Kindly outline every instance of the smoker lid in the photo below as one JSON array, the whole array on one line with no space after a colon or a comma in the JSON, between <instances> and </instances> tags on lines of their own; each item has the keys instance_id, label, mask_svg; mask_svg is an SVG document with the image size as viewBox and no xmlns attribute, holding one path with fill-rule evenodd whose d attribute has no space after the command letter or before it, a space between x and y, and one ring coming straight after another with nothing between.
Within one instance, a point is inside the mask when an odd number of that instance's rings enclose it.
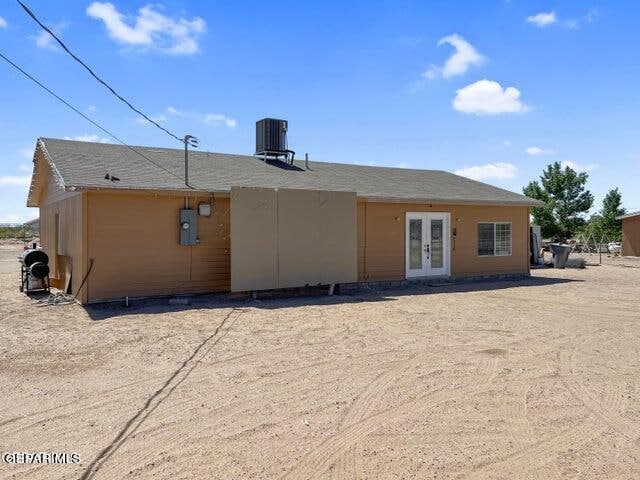
<instances>
[{"instance_id":1,"label":"smoker lid","mask_svg":"<svg viewBox=\"0 0 640 480\"><path fill-rule=\"evenodd\" d=\"M30 249L23 252L20 258L26 267L30 267L32 265L37 262L47 265L49 260L48 256L43 250L37 249Z\"/></svg>"}]
</instances>

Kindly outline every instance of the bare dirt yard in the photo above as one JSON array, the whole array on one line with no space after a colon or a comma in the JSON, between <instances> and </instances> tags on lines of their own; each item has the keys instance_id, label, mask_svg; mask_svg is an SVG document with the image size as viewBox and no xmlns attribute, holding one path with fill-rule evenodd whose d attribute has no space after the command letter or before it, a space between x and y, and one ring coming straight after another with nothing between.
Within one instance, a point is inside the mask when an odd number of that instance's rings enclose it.
<instances>
[{"instance_id":1,"label":"bare dirt yard","mask_svg":"<svg viewBox=\"0 0 640 480\"><path fill-rule=\"evenodd\" d=\"M0 459L0 477L33 479L202 478L214 479L471 478L531 478L640 479L640 260L604 258L606 264L579 270L536 270L527 281L442 286L341 296L257 300L196 297L189 306L169 306L166 300L85 309L78 305L40 306L18 291L18 244L0 246L0 452L77 452L81 463L68 465L10 464Z\"/></svg>"}]
</instances>

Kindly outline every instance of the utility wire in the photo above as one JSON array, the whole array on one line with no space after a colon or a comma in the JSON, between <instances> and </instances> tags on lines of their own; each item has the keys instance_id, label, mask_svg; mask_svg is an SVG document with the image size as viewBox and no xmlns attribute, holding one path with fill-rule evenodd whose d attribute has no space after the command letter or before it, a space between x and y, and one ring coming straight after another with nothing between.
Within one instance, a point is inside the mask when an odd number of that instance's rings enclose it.
<instances>
[{"instance_id":1,"label":"utility wire","mask_svg":"<svg viewBox=\"0 0 640 480\"><path fill-rule=\"evenodd\" d=\"M69 108L99 129L127 148L143 158L155 166L163 170L169 174L183 181L184 179L156 162L155 162L139 151L126 143L110 131L103 127L83 113L78 109L62 98L35 78L28 73L0 52L0 57L10 65L47 92Z\"/></svg>"},{"instance_id":2,"label":"utility wire","mask_svg":"<svg viewBox=\"0 0 640 480\"><path fill-rule=\"evenodd\" d=\"M105 81L101 78L82 60L69 49L55 33L39 20L33 12L20 0L16 0L17 2L34 21L44 30L77 62L82 66L101 84L105 87L115 96L132 110L149 122L170 136L182 143L184 143L183 139L168 130L152 119L135 107L127 100L118 93Z\"/></svg>"}]
</instances>

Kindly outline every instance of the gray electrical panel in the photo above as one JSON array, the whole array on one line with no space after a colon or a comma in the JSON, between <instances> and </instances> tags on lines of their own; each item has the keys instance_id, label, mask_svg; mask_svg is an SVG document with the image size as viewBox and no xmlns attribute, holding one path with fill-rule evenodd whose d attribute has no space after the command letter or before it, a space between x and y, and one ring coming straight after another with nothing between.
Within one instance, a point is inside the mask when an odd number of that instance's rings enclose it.
<instances>
[{"instance_id":1,"label":"gray electrical panel","mask_svg":"<svg viewBox=\"0 0 640 480\"><path fill-rule=\"evenodd\" d=\"M180 236L180 245L197 245L197 210L191 209L182 209L180 212L180 222L179 226Z\"/></svg>"}]
</instances>

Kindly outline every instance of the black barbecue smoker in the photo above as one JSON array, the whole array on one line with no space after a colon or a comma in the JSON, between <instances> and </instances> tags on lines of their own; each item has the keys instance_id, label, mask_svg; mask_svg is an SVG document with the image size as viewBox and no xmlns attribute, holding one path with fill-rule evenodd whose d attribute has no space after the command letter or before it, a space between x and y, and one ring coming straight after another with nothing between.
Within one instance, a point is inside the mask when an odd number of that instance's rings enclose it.
<instances>
[{"instance_id":1,"label":"black barbecue smoker","mask_svg":"<svg viewBox=\"0 0 640 480\"><path fill-rule=\"evenodd\" d=\"M21 280L20 291L25 293L40 292L50 292L49 268L48 263L49 259L46 253L42 250L34 243L31 247L25 250L18 258L21 264Z\"/></svg>"}]
</instances>

